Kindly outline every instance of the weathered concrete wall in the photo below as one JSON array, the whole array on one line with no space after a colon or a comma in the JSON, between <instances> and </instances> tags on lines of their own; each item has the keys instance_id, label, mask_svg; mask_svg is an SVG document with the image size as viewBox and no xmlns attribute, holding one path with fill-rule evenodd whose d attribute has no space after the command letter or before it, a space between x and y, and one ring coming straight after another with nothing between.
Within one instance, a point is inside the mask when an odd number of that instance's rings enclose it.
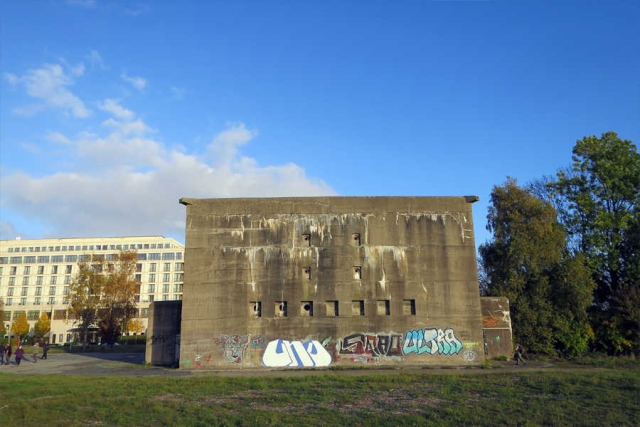
<instances>
[{"instance_id":1,"label":"weathered concrete wall","mask_svg":"<svg viewBox=\"0 0 640 427\"><path fill-rule=\"evenodd\" d=\"M486 355L491 358L501 356L512 357L514 353L514 349L512 339L512 334L509 301L506 297L481 297L482 321L484 332Z\"/></svg>"},{"instance_id":2,"label":"weathered concrete wall","mask_svg":"<svg viewBox=\"0 0 640 427\"><path fill-rule=\"evenodd\" d=\"M167 366L178 366L179 360L180 329L182 308L182 301L163 301L151 303L148 314L148 330L145 355L145 362L149 364Z\"/></svg>"},{"instance_id":3,"label":"weathered concrete wall","mask_svg":"<svg viewBox=\"0 0 640 427\"><path fill-rule=\"evenodd\" d=\"M181 199L187 207L185 267L180 360L182 367L220 369L251 367L286 367L348 365L358 362L405 364L447 364L478 363L484 358L480 307L471 204L475 197L321 197L315 198L220 199Z\"/></svg>"}]
</instances>

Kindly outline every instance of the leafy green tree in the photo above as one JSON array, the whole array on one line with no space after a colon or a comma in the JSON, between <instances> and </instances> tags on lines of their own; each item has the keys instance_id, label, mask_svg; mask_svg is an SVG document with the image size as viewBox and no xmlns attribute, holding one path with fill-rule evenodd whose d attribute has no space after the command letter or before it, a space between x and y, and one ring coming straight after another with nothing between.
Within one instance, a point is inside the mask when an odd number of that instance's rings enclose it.
<instances>
[{"instance_id":1,"label":"leafy green tree","mask_svg":"<svg viewBox=\"0 0 640 427\"><path fill-rule=\"evenodd\" d=\"M566 235L564 229L557 219L557 213L551 204L534 196L532 191L519 187L515 179L508 178L504 185L493 187L488 217L488 230L493 233L493 240L480 246L481 285L484 295L509 297L515 338L531 351L546 354L578 354L585 351L592 334L587 321L586 308L590 304L593 285L582 257L570 255L566 249Z\"/></svg>"},{"instance_id":2,"label":"leafy green tree","mask_svg":"<svg viewBox=\"0 0 640 427\"><path fill-rule=\"evenodd\" d=\"M592 319L596 332L599 347L613 353L633 352L640 353L640 158L636 147L631 141L620 139L615 132L606 132L601 137L589 136L578 141L573 149L573 163L570 169L561 170L557 175L557 181L547 184L562 209L561 218L567 229L575 250L584 254L597 285Z\"/></svg>"},{"instance_id":3,"label":"leafy green tree","mask_svg":"<svg viewBox=\"0 0 640 427\"><path fill-rule=\"evenodd\" d=\"M51 326L51 322L47 313L43 312L34 327L34 335L38 338L42 338L50 332Z\"/></svg>"},{"instance_id":4,"label":"leafy green tree","mask_svg":"<svg viewBox=\"0 0 640 427\"><path fill-rule=\"evenodd\" d=\"M11 327L11 332L19 337L21 342L26 336L29 332L30 328L27 319L26 313L23 312L12 322Z\"/></svg>"}]
</instances>

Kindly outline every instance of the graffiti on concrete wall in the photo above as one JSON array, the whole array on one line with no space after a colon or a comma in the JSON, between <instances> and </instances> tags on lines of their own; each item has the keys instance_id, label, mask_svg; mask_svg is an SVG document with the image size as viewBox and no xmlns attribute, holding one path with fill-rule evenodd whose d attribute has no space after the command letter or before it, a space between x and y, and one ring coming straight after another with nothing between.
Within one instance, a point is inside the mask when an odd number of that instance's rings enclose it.
<instances>
[{"instance_id":1,"label":"graffiti on concrete wall","mask_svg":"<svg viewBox=\"0 0 640 427\"><path fill-rule=\"evenodd\" d=\"M249 340L249 335L221 335L219 339L214 340L223 347L223 353L225 361L229 363L242 363Z\"/></svg>"},{"instance_id":2,"label":"graffiti on concrete wall","mask_svg":"<svg viewBox=\"0 0 640 427\"><path fill-rule=\"evenodd\" d=\"M368 362L371 358L390 357L397 357L402 356L402 335L393 333L370 334L356 333L343 338L340 342L339 354L351 356L350 359L354 361Z\"/></svg>"},{"instance_id":3,"label":"graffiti on concrete wall","mask_svg":"<svg viewBox=\"0 0 640 427\"><path fill-rule=\"evenodd\" d=\"M268 343L263 354L263 365L269 367L318 367L329 366L332 361L332 357L322 345L317 340L295 341L289 341L278 339Z\"/></svg>"},{"instance_id":4,"label":"graffiti on concrete wall","mask_svg":"<svg viewBox=\"0 0 640 427\"><path fill-rule=\"evenodd\" d=\"M407 332L404 340L403 351L404 355L412 354L449 355L455 355L459 353L462 348L462 344L455 336L454 332L451 328L443 330L439 328L426 328L424 329L415 329Z\"/></svg>"}]
</instances>

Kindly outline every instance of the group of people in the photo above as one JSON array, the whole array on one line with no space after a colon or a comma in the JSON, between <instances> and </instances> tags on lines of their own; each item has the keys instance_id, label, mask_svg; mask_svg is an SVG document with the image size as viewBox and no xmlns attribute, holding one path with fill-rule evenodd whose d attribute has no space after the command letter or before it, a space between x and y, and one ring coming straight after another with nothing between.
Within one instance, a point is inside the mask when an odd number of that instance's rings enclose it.
<instances>
[{"instance_id":1,"label":"group of people","mask_svg":"<svg viewBox=\"0 0 640 427\"><path fill-rule=\"evenodd\" d=\"M12 348L11 343L4 344L0 342L0 365L9 365L12 354ZM41 359L47 359L47 355L49 348L49 344L46 342L39 343L37 340L33 345L33 363L36 363L40 352L40 347L42 347L42 354ZM21 343L18 345L15 351L14 357L16 365L20 365L21 362L25 357L26 352Z\"/></svg>"}]
</instances>

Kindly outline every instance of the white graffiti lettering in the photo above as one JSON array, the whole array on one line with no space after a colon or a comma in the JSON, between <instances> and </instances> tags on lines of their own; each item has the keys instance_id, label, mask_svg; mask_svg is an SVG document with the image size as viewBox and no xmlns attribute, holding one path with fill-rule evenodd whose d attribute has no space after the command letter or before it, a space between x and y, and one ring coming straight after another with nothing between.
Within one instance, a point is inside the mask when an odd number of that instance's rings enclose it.
<instances>
[{"instance_id":1,"label":"white graffiti lettering","mask_svg":"<svg viewBox=\"0 0 640 427\"><path fill-rule=\"evenodd\" d=\"M279 339L268 343L263 355L263 365L269 367L316 367L329 366L332 361L331 355L327 351L317 340L297 341L288 341Z\"/></svg>"}]
</instances>

